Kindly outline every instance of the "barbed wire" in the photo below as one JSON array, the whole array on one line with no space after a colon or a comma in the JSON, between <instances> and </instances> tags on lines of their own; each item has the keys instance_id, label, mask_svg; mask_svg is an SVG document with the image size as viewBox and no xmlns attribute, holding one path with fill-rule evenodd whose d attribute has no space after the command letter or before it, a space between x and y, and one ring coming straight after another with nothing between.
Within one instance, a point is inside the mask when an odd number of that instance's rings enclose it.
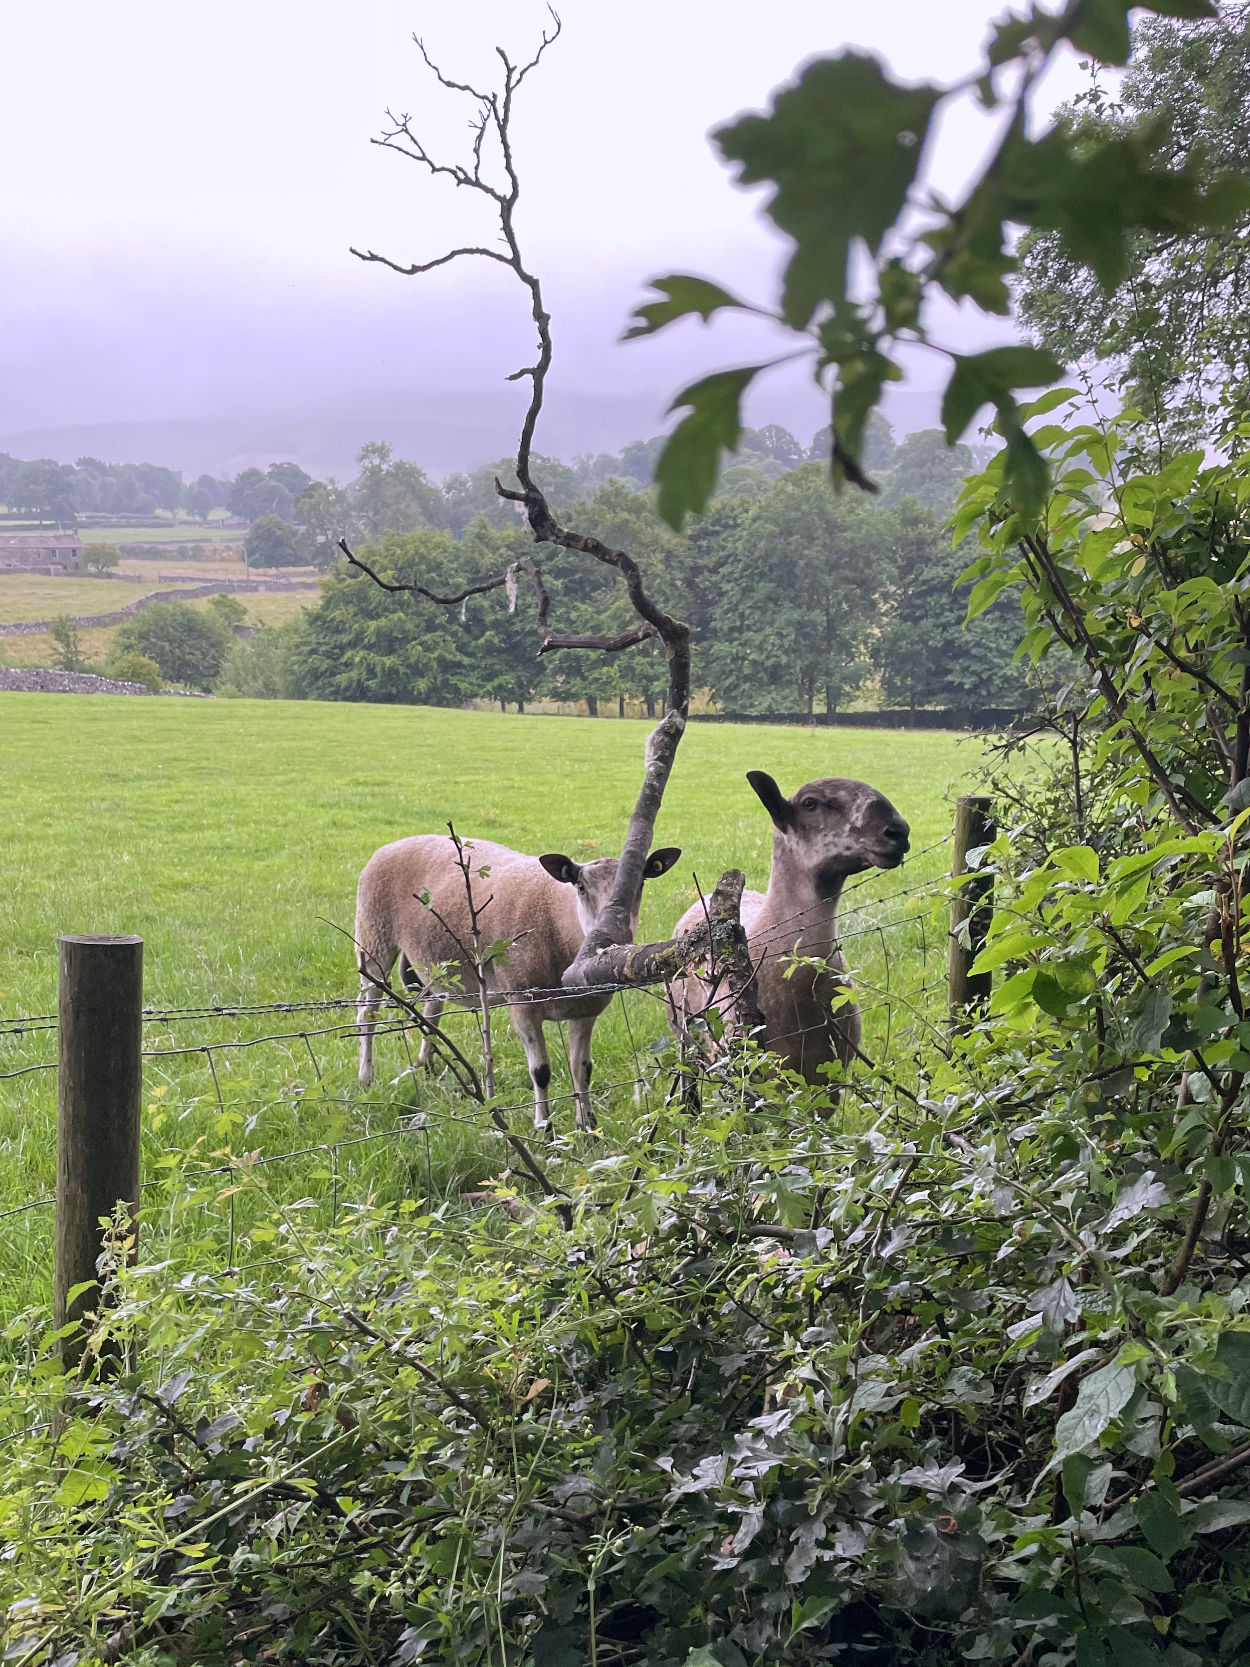
<instances>
[{"instance_id":1,"label":"barbed wire","mask_svg":"<svg viewBox=\"0 0 1250 1667\"><path fill-rule=\"evenodd\" d=\"M144 1024L160 1025L218 1018L238 1018L271 1014L344 1010L359 1006L360 994L331 997L313 997L262 1002L235 1002L205 1003L183 1007L144 1007L142 1014ZM584 999L588 995L604 995L620 993L640 988L635 984L617 982L574 989L564 986L535 987L502 993L491 1005L512 1005L530 1002ZM945 875L910 887L899 888L883 897L868 899L849 908L840 907L838 913L841 918L884 906L901 898L933 894L945 886ZM17 1037L58 1028L58 1014L45 1014L10 1018L0 1022L0 1037ZM953 836L948 833L908 858L915 863L950 842ZM875 870L849 882L842 897L878 879ZM802 917L807 911L799 911L773 924L776 928Z\"/></svg>"}]
</instances>

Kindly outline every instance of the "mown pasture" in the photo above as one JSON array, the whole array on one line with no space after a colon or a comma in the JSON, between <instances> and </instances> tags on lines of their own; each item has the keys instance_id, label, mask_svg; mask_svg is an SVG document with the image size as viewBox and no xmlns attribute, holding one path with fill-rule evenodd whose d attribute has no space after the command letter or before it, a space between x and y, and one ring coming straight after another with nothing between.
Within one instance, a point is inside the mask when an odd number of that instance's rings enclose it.
<instances>
[{"instance_id":1,"label":"mown pasture","mask_svg":"<svg viewBox=\"0 0 1250 1667\"><path fill-rule=\"evenodd\" d=\"M334 1000L355 995L352 925L356 876L370 853L385 840L446 825L533 852L563 849L582 861L616 850L635 794L647 724L364 705L0 694L0 762L6 789L0 844L5 881L0 908L0 1074L55 1057L54 1032L10 1034L14 1018L55 1013L58 934L131 931L145 938L147 1003L157 1010ZM269 1192L321 1221L347 1199L453 1187L500 1172L507 1158L479 1112L443 1077L410 1075L409 1041L398 1032L379 1039L376 1085L358 1090L350 1008L153 1021L148 1033L144 1174L154 1184L144 1226L170 1254L211 1239L245 1254L248 1223L266 1208L213 1173L188 1184L185 1171L224 1165L230 1155L305 1153L262 1168ZM912 822L914 855L902 870L855 883L845 902L846 949L860 984L867 1049L903 1060L923 1027L940 1014L945 950L940 904L924 889L947 869L952 796L980 779L981 742L948 734L692 724L680 752L656 839L685 849L677 868L647 888L641 936L664 937L687 904L727 866L743 866L751 886L766 884L772 827L743 777L748 768L768 768L788 791L819 774L860 776L881 787ZM50 1192L54 1176L55 1072L0 1078L0 1314L45 1297L52 1211L2 1214ZM642 992L615 1003L596 1030L596 1099L603 1125L646 1115L634 1094L666 1033L660 1000ZM499 1015L500 1095L519 1129L528 1126L528 1085L521 1051ZM475 1057L479 1044L468 1016L450 1022ZM553 1046L554 1096L568 1089L559 1042ZM568 1100L554 1099L556 1122L571 1126ZM249 1047L218 1047L276 1034L285 1038Z\"/></svg>"},{"instance_id":2,"label":"mown pasture","mask_svg":"<svg viewBox=\"0 0 1250 1667\"><path fill-rule=\"evenodd\" d=\"M211 562L186 562L180 557L170 557L169 571L177 577L161 580L150 564L123 565L123 571L140 573L147 582L141 584L77 574L54 577L20 574L0 574L0 623L22 623L53 619L59 615L86 617L117 611L156 591L173 592L183 580L187 587L244 577L244 567ZM266 573L266 577L302 579L308 588L293 591L243 592L236 597L245 610L246 625L283 625L319 600L312 571ZM0 663L15 667L52 667L58 663L58 649L48 633L32 633L0 638ZM81 628L80 647L94 669L102 669L119 625ZM208 598L191 599L190 605L204 610L209 604Z\"/></svg>"}]
</instances>

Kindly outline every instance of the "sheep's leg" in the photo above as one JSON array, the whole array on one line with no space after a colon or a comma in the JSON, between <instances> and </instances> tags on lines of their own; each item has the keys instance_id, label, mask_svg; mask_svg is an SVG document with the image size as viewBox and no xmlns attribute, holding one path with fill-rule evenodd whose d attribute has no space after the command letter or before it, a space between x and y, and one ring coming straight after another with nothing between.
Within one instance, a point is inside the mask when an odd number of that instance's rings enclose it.
<instances>
[{"instance_id":1,"label":"sheep's leg","mask_svg":"<svg viewBox=\"0 0 1250 1667\"><path fill-rule=\"evenodd\" d=\"M592 1073L591 1042L595 1017L569 1019L570 1064L576 1107L576 1122L579 1129L592 1129L595 1123L590 1097L590 1086Z\"/></svg>"},{"instance_id":2,"label":"sheep's leg","mask_svg":"<svg viewBox=\"0 0 1250 1667\"><path fill-rule=\"evenodd\" d=\"M432 994L422 1005L422 1015L428 1021L436 1025L442 1014L445 1006L445 998ZM416 1064L420 1067L428 1067L434 1051L434 1040L429 1033L423 1031Z\"/></svg>"},{"instance_id":3,"label":"sheep's leg","mask_svg":"<svg viewBox=\"0 0 1250 1667\"><path fill-rule=\"evenodd\" d=\"M366 1086L372 1084L374 1075L373 1054L373 1039L376 1027L373 1021L382 1003L382 995L377 985L386 984L399 950L393 946L379 954L358 951L357 961L361 977L361 988L357 1006L357 1020L360 1027L359 1060L359 1082Z\"/></svg>"},{"instance_id":4,"label":"sheep's leg","mask_svg":"<svg viewBox=\"0 0 1250 1667\"><path fill-rule=\"evenodd\" d=\"M511 1008L512 1023L524 1049L534 1093L534 1120L536 1129L543 1130L548 1126L549 1118L548 1091L551 1074L542 1021L521 1003Z\"/></svg>"}]
</instances>

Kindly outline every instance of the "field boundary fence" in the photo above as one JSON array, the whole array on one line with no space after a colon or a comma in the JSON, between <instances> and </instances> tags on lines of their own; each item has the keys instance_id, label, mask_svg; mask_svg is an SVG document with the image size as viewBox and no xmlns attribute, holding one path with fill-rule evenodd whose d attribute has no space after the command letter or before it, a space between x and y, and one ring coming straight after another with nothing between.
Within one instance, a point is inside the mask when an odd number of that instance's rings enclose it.
<instances>
[{"instance_id":1,"label":"field boundary fence","mask_svg":"<svg viewBox=\"0 0 1250 1667\"><path fill-rule=\"evenodd\" d=\"M144 1071L162 1059L204 1058L217 1110L227 1116L219 1062L254 1048L282 1043L304 1049L311 1072L309 1098L345 1109L396 1108L394 1100L328 1092L316 1041L361 1036L360 993L262 1002L206 1003L181 1007L142 1006L142 942L132 938L62 938L58 1012L0 1019L0 1045L57 1043L57 1054L0 1070L0 1083L57 1072L57 1186L53 1191L0 1208L0 1224L53 1212L55 1256L53 1289L55 1322L62 1327L92 1302L103 1243L99 1222L119 1207L137 1224L144 1196L169 1195L172 1186L193 1187L224 1206L225 1274L241 1274L291 1257L267 1256L237 1264L236 1196L250 1175L303 1159L318 1160L333 1225L347 1203L341 1195L341 1161L345 1154L405 1139L424 1140L428 1184L431 1132L446 1121L489 1133L482 1110L519 1150L522 1143L508 1132L509 1119L533 1112L533 1101L466 1106L464 1116L442 1107L417 1107L388 1128L306 1143L284 1151L217 1154L171 1148L161 1157L166 1172L142 1177L139 1161ZM941 984L947 988L947 1029L956 1031L989 997L989 978L969 973L984 940L992 905L992 881L978 854L996 834L989 800L965 797L958 803L954 830L913 855L919 859L951 845L950 872L860 900L872 874L849 882L838 915L840 945L875 936L884 948L884 988L853 979L861 1006L890 1001L890 933L919 926L926 969L931 961L925 931L943 901L949 907L940 977L926 978L910 995L916 1013ZM374 1036L401 1036L411 1071L416 1070L409 1042L414 1026L413 1001L396 1000L396 1014L372 1019ZM183 1027L263 1021L263 1034L181 1041ZM523 989L491 997L492 1009L574 995L563 987ZM639 1090L650 1078L638 1074L595 1085L596 1094ZM479 998L447 996L443 1012L482 1017ZM784 953L788 921L775 925L776 944L761 947ZM639 989L624 983L596 987L603 995ZM575 1100L571 1092L550 1095L552 1106ZM936 1032L942 1021L925 1013L923 1023Z\"/></svg>"}]
</instances>

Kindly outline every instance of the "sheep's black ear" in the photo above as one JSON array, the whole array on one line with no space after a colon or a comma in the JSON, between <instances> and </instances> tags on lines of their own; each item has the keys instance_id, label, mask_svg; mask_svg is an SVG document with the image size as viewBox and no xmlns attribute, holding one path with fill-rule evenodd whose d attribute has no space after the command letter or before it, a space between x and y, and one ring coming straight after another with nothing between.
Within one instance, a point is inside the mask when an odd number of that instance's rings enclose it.
<instances>
[{"instance_id":1,"label":"sheep's black ear","mask_svg":"<svg viewBox=\"0 0 1250 1667\"><path fill-rule=\"evenodd\" d=\"M748 771L747 780L767 810L777 829L787 830L793 822L793 808L769 773L761 771Z\"/></svg>"},{"instance_id":2,"label":"sheep's black ear","mask_svg":"<svg viewBox=\"0 0 1250 1667\"><path fill-rule=\"evenodd\" d=\"M659 848L651 852L644 867L643 876L644 880L655 878L664 874L675 864L682 854L681 848Z\"/></svg>"},{"instance_id":3,"label":"sheep's black ear","mask_svg":"<svg viewBox=\"0 0 1250 1667\"><path fill-rule=\"evenodd\" d=\"M540 856L538 860L544 869L556 880L563 883L576 883L580 876L581 868L566 855L549 853Z\"/></svg>"}]
</instances>

